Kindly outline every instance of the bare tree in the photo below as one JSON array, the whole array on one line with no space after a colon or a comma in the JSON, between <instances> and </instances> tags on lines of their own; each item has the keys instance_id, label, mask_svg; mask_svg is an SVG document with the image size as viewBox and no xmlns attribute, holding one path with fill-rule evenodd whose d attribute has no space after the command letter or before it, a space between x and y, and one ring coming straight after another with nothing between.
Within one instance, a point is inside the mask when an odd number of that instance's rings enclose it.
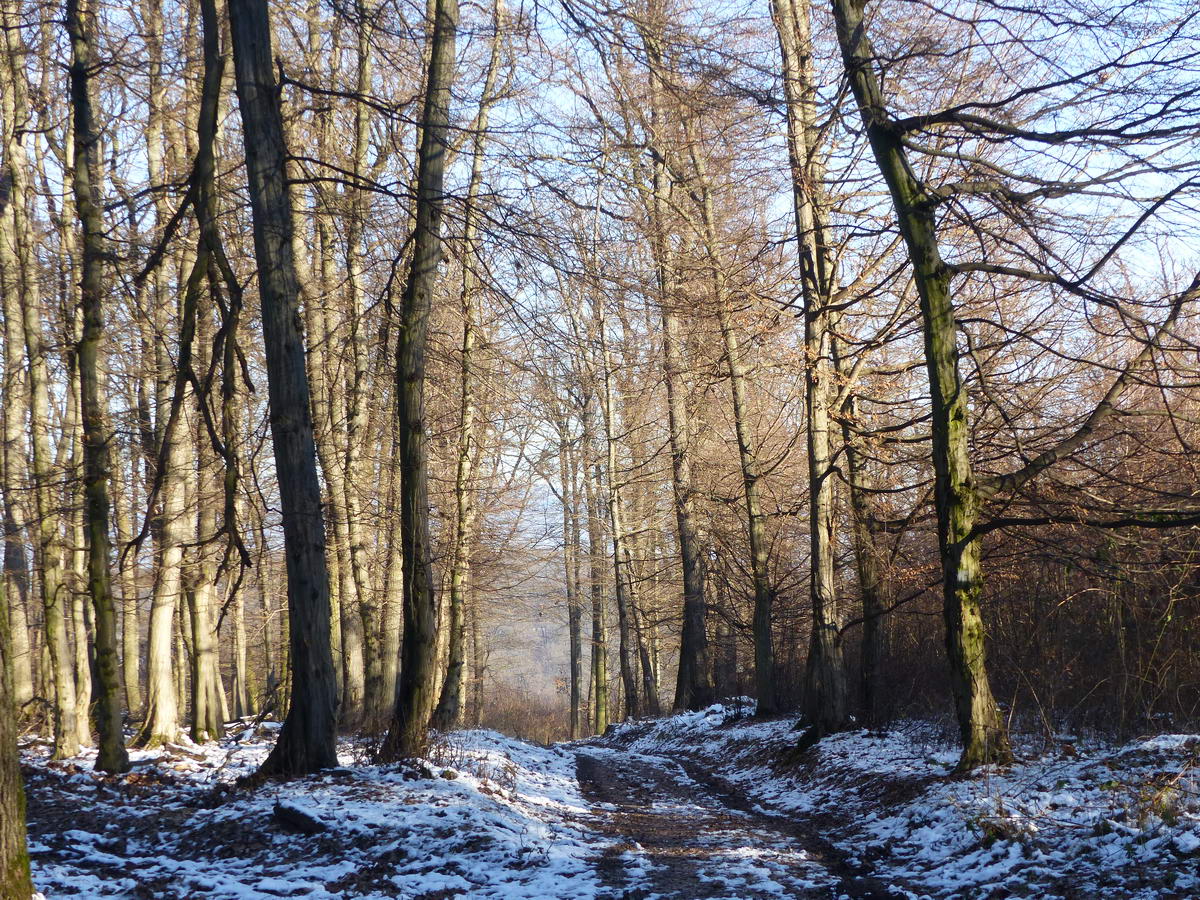
<instances>
[{"instance_id":1,"label":"bare tree","mask_svg":"<svg viewBox=\"0 0 1200 900\"><path fill-rule=\"evenodd\" d=\"M230 11L237 90L242 118L254 224L255 255L258 261L276 466L282 489L284 539L287 565L292 685L288 714L276 745L259 771L260 775L300 775L336 764L336 689L330 645L329 577L325 561L325 530L317 472L303 336L299 327L300 287L294 258L292 210L286 172L286 151L278 90L272 66L271 34L266 0L231 0Z\"/></svg>"},{"instance_id":2,"label":"bare tree","mask_svg":"<svg viewBox=\"0 0 1200 900\"><path fill-rule=\"evenodd\" d=\"M411 270L405 287L397 355L397 382L401 518L405 610L401 669L394 716L380 755L392 759L415 755L424 748L430 719L435 705L437 603L435 598L429 527L428 478L428 440L425 405L425 361L428 322L442 254L441 224L444 205L444 179L450 135L450 102L458 13L457 0L439 0L435 3L417 179L417 206Z\"/></svg>"}]
</instances>

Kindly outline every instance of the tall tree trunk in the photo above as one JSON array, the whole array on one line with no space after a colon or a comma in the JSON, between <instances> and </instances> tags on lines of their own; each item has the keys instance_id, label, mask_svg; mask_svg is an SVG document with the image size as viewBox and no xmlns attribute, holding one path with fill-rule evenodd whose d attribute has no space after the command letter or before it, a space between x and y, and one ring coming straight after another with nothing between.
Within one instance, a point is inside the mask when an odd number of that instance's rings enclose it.
<instances>
[{"instance_id":1,"label":"tall tree trunk","mask_svg":"<svg viewBox=\"0 0 1200 900\"><path fill-rule=\"evenodd\" d=\"M92 746L93 673L94 663L92 616L90 612L88 574L88 555L85 499L83 495L82 479L71 482L70 557L69 579L70 589L70 624L76 691L76 717L81 745ZM68 405L69 438L72 448L68 470L74 472L82 471L82 424L78 417L78 402ZM77 375L71 379L71 389L74 397L79 397L79 385Z\"/></svg>"},{"instance_id":2,"label":"tall tree trunk","mask_svg":"<svg viewBox=\"0 0 1200 900\"><path fill-rule=\"evenodd\" d=\"M69 594L64 577L65 551L59 505L55 492L57 474L50 448L50 404L40 299L31 291L24 296L23 321L27 356L29 361L30 429L37 524L35 537L50 671L53 687L54 757L61 758L77 755L80 746L76 707L75 679L72 671L66 617Z\"/></svg>"},{"instance_id":3,"label":"tall tree trunk","mask_svg":"<svg viewBox=\"0 0 1200 900\"><path fill-rule=\"evenodd\" d=\"M400 338L396 352L396 394L400 440L401 543L404 561L404 629L401 644L401 668L394 715L380 755L392 759L415 755L425 748L434 702L433 690L437 679L437 602L434 585L428 494L428 435L425 418L425 366L426 338L442 250L442 218L446 155L450 145L450 85L454 79L455 39L458 23L458 0L436 0L425 94L425 110L421 117L421 145L416 183L416 220L413 244L413 262L404 291Z\"/></svg>"},{"instance_id":4,"label":"tall tree trunk","mask_svg":"<svg viewBox=\"0 0 1200 900\"><path fill-rule=\"evenodd\" d=\"M842 651L841 618L836 592L834 552L835 489L831 411L836 393L830 322L831 272L821 195L823 176L814 118L816 99L812 54L809 0L774 0L772 11L782 55L788 129L789 163L792 175L794 212L800 258L804 321L809 500L810 594L813 621L805 678L803 710L812 727L806 739L818 738L846 727L849 720L847 683Z\"/></svg>"},{"instance_id":5,"label":"tall tree trunk","mask_svg":"<svg viewBox=\"0 0 1200 900\"><path fill-rule=\"evenodd\" d=\"M772 611L775 594L769 571L769 548L759 486L761 475L750 437L745 389L746 373L740 356L741 350L723 298L718 300L718 314L731 390L735 429L745 497L754 603L752 624L755 666L755 693L758 715L771 715L778 710L772 625Z\"/></svg>"},{"instance_id":6,"label":"tall tree trunk","mask_svg":"<svg viewBox=\"0 0 1200 900\"><path fill-rule=\"evenodd\" d=\"M66 0L66 22L72 48L70 90L75 132L75 154L72 178L76 209L83 232L82 271L80 289L82 333L77 349L84 462L84 484L88 558L88 591L95 615L95 699L99 746L96 768L113 774L129 769L122 731L121 686L116 634L116 618L110 574L111 540L109 530L109 447L99 355L103 332L103 260L105 253L104 224L97 200L98 186L93 182L98 170L98 135L93 114L90 81L93 66L92 41L93 12L79 5L87 0Z\"/></svg>"},{"instance_id":7,"label":"tall tree trunk","mask_svg":"<svg viewBox=\"0 0 1200 900\"><path fill-rule=\"evenodd\" d=\"M346 396L337 369L336 348L338 322L334 314L344 299L339 289L343 279L336 269L335 208L327 184L314 184L310 202L314 233L309 239L298 230L294 252L298 265L304 266L307 239L315 242L317 250L312 282L320 289L310 293L303 308L309 340L308 360L317 456L325 487L328 565L330 574L331 644L337 681L339 726L350 732L361 728L365 697L365 679L357 584L351 564L344 443ZM335 39L331 50L323 46L325 23L319 2L312 0L308 7L306 67L312 78L321 82L340 67L341 42ZM319 158L329 159L334 157L334 109L324 103L314 109L309 131L314 133Z\"/></svg>"},{"instance_id":8,"label":"tall tree trunk","mask_svg":"<svg viewBox=\"0 0 1200 900\"><path fill-rule=\"evenodd\" d=\"M392 724L380 753L386 760L417 755L425 746L430 718L435 701L437 608L430 540L428 490L428 434L426 428L424 381L428 324L442 251L441 224L444 202L444 173L450 142L450 106L458 16L458 0L436 0L418 166L417 207L411 270L403 295L402 317L397 354L397 388L401 483L401 530L404 566L404 623L401 672Z\"/></svg>"},{"instance_id":9,"label":"tall tree trunk","mask_svg":"<svg viewBox=\"0 0 1200 900\"><path fill-rule=\"evenodd\" d=\"M479 728L482 722L484 699L484 677L486 669L486 654L479 624L480 618L480 610L476 607L468 611L470 623L472 654L472 690L471 719L472 727Z\"/></svg>"},{"instance_id":10,"label":"tall tree trunk","mask_svg":"<svg viewBox=\"0 0 1200 900\"><path fill-rule=\"evenodd\" d=\"M685 392L685 368L675 294L675 278L667 232L667 213L670 205L671 185L660 150L654 158L651 210L653 214L652 247L663 328L663 373L667 396L669 441L672 461L672 486L683 586L683 617L674 705L674 709L702 709L715 699L714 675L707 631L704 573L700 541L696 527L695 499L690 460L690 419ZM660 74L663 63L660 34L647 27L641 34L651 60L652 120L655 124L662 118Z\"/></svg>"},{"instance_id":11,"label":"tall tree trunk","mask_svg":"<svg viewBox=\"0 0 1200 900\"><path fill-rule=\"evenodd\" d=\"M196 510L196 546L191 567L191 586L188 610L193 647L191 671L191 738L197 742L219 739L224 734L225 708L224 692L220 674L217 626L218 561L216 557L219 522L218 508L222 500L220 462L205 431L205 425L197 420L193 443L196 449L196 464L194 502L190 505ZM209 348L212 344L212 309L204 308L199 311L196 334L201 369L210 369ZM208 404L207 398L197 398L200 404Z\"/></svg>"},{"instance_id":12,"label":"tall tree trunk","mask_svg":"<svg viewBox=\"0 0 1200 900\"><path fill-rule=\"evenodd\" d=\"M22 329L28 367L27 376L31 470L34 493L34 521L30 527L44 615L45 647L49 659L43 670L53 687L52 710L55 758L77 755L79 744L74 677L71 670L65 611L67 593L64 581L65 548L63 544L61 506L56 495L56 486L60 480L51 451L51 409L47 355L44 340L43 306L37 279L33 277L34 255L28 239L33 234L28 218L29 170L23 142L9 139L6 148L6 172L10 193L7 216L12 217L18 264L23 275L19 298ZM5 95L11 87L15 116L19 113L24 96L16 66L23 57L16 20L17 7L6 0L3 5L6 74Z\"/></svg>"},{"instance_id":13,"label":"tall tree trunk","mask_svg":"<svg viewBox=\"0 0 1200 900\"><path fill-rule=\"evenodd\" d=\"M387 571L384 588L382 670L384 696L379 711L380 718L372 726L373 731L382 731L387 725L394 711L400 664L400 653L404 606L403 601L404 580L403 575L403 553L398 527L388 528L385 544ZM386 474L388 510L396 510L399 492L399 474L393 465ZM393 459L398 448L398 436L394 427L392 433Z\"/></svg>"},{"instance_id":14,"label":"tall tree trunk","mask_svg":"<svg viewBox=\"0 0 1200 900\"><path fill-rule=\"evenodd\" d=\"M582 439L583 451L583 480L587 505L587 527L589 543L589 574L591 601L591 651L592 711L591 722L593 733L603 734L609 723L608 658L604 584L606 567L602 548L604 543L602 513L599 507L596 467L589 459L592 446L591 430L586 427L588 412L584 409L585 427Z\"/></svg>"},{"instance_id":15,"label":"tall tree trunk","mask_svg":"<svg viewBox=\"0 0 1200 900\"><path fill-rule=\"evenodd\" d=\"M635 718L640 715L639 694L633 643L631 610L633 603L631 573L627 564L627 540L623 518L622 475L618 469L616 412L612 380L612 362L606 335L606 317L603 312L604 296L595 296L593 300L595 334L593 338L600 345L600 409L604 431L605 459L607 495L605 505L608 512L614 592L618 615L618 660L624 699L624 718Z\"/></svg>"},{"instance_id":16,"label":"tall tree trunk","mask_svg":"<svg viewBox=\"0 0 1200 900\"><path fill-rule=\"evenodd\" d=\"M881 724L886 718L883 702L883 662L888 635L883 576L876 536L866 458L861 446L861 437L854 431L862 425L855 392L848 388L841 409L841 426L850 508L855 563L862 609L862 632L858 681L859 707L864 723L869 727ZM841 343L834 334L831 346L840 381L848 385L853 376L852 366L841 350Z\"/></svg>"},{"instance_id":17,"label":"tall tree trunk","mask_svg":"<svg viewBox=\"0 0 1200 900\"><path fill-rule=\"evenodd\" d=\"M187 403L191 392L186 376L190 368L198 298L203 280L203 262L197 259L191 267L181 302L179 352L173 392L169 400L160 400L155 469L161 502L158 529L158 557L152 596L148 635L146 715L136 740L137 745L150 747L177 740L180 727L180 697L186 698L178 669L183 663L174 652L176 620L184 594L184 548L194 537L194 520L189 514L187 483L194 450Z\"/></svg>"},{"instance_id":18,"label":"tall tree trunk","mask_svg":"<svg viewBox=\"0 0 1200 900\"><path fill-rule=\"evenodd\" d=\"M237 88L245 143L258 267L276 469L280 485L288 587L292 688L288 713L276 745L259 771L260 775L300 776L336 764L336 687L330 643L329 577L325 559L325 531L317 471L304 343L299 324L300 288L294 256L294 235L279 91L274 76L267 0L229 0Z\"/></svg>"},{"instance_id":19,"label":"tall tree trunk","mask_svg":"<svg viewBox=\"0 0 1200 900\"><path fill-rule=\"evenodd\" d=\"M700 542L695 525L695 492L692 481L689 447L689 418L683 380L684 367L678 319L673 309L674 298L665 298L662 307L664 375L668 402L668 425L672 464L672 486L683 581L683 619L674 706L677 710L704 708L715 699L716 691L708 636L704 573ZM660 270L660 280L666 274Z\"/></svg>"},{"instance_id":20,"label":"tall tree trunk","mask_svg":"<svg viewBox=\"0 0 1200 900\"><path fill-rule=\"evenodd\" d=\"M32 277L28 229L28 160L23 141L30 115L24 62L26 56L16 21L18 4L2 0L0 23L3 33L5 57L0 63L0 120L4 128L0 177L0 295L3 305L4 366L3 375L3 457L1 462L4 490L4 600L10 612L10 645L13 674L11 699L18 715L34 696L32 656L28 623L29 563L26 554L27 503L21 499L29 483L24 431L30 400L23 349L24 343L21 307Z\"/></svg>"},{"instance_id":21,"label":"tall tree trunk","mask_svg":"<svg viewBox=\"0 0 1200 900\"><path fill-rule=\"evenodd\" d=\"M34 694L31 641L28 617L29 571L24 538L24 513L20 500L12 496L25 479L14 474L10 466L2 466L6 488L5 492L4 526L5 537L3 567L4 601L8 613L10 629L10 654L13 668L12 701L19 718ZM19 387L17 391L6 396L20 398L25 392ZM19 457L14 453L8 462L16 462Z\"/></svg>"},{"instance_id":22,"label":"tall tree trunk","mask_svg":"<svg viewBox=\"0 0 1200 900\"><path fill-rule=\"evenodd\" d=\"M746 393L747 376L729 307L730 299L724 265L718 244L717 224L704 161L689 128L685 125L693 164L700 181L700 202L704 244L714 293L714 299L730 385L735 429L746 507L752 583L754 595L753 634L755 653L755 683L758 715L772 715L778 708L772 628L772 610L775 594L770 575L769 547L759 485L761 474L750 431Z\"/></svg>"},{"instance_id":23,"label":"tall tree trunk","mask_svg":"<svg viewBox=\"0 0 1200 900\"><path fill-rule=\"evenodd\" d=\"M573 740L581 736L582 731L580 690L582 678L582 610L579 593L580 557L580 529L578 515L578 484L575 456L570 450L570 440L565 415L560 413L559 426L559 463L562 498L564 559L564 573L568 620L569 662L569 737Z\"/></svg>"},{"instance_id":24,"label":"tall tree trunk","mask_svg":"<svg viewBox=\"0 0 1200 900\"><path fill-rule=\"evenodd\" d=\"M908 251L919 296L932 409L932 441L939 540L943 572L943 606L951 684L963 748L958 767L963 771L984 763L1009 761L1011 752L1004 724L990 688L985 659L985 631L981 611L982 582L980 541L973 533L980 507L969 454L970 433L965 389L959 372L955 312L950 292L952 274L940 256L932 198L911 168L901 137L889 127L886 105L874 71L875 51L865 31L862 0L834 0L833 8L844 65L876 162L884 176Z\"/></svg>"},{"instance_id":25,"label":"tall tree trunk","mask_svg":"<svg viewBox=\"0 0 1200 900\"><path fill-rule=\"evenodd\" d=\"M155 415L154 427L143 436L148 481L156 483L159 506L146 512L153 517L156 552L147 640L145 717L134 743L150 747L177 739L180 731L179 688L173 649L176 611L183 597L183 549L190 537L184 479L190 456L190 431L176 425L186 402L187 388L178 369L174 372L161 335L166 332L170 280L165 262L153 273L153 314L152 331L155 365L154 401ZM146 23L149 64L149 86L146 143L148 174L153 185L165 183L163 106L167 97L162 75L162 13L160 0L145 0L142 12ZM198 289L195 271L189 279L183 258L175 259L186 282L180 303L179 342L180 354L190 353L192 323L189 313ZM155 192L155 237L160 240L171 214L164 192Z\"/></svg>"},{"instance_id":26,"label":"tall tree trunk","mask_svg":"<svg viewBox=\"0 0 1200 900\"><path fill-rule=\"evenodd\" d=\"M365 674L363 720L377 730L385 720L386 708L394 695L394 686L385 685L382 609L377 599L382 592L370 576L362 502L362 454L372 434L369 419L368 393L370 388L365 330L366 306L363 235L369 212L368 193L356 190L346 227L348 284L349 343L354 373L347 390L346 435L344 454L347 528L349 560L357 594L363 639L363 662ZM377 12L358 0L357 92L361 98L370 94L372 83L372 59L371 44ZM357 102L354 112L354 141L350 168L356 178L369 177L367 154L369 148L370 110L366 102Z\"/></svg>"},{"instance_id":27,"label":"tall tree trunk","mask_svg":"<svg viewBox=\"0 0 1200 900\"><path fill-rule=\"evenodd\" d=\"M627 535L624 543L624 563L631 587L629 612L632 635L639 663L644 714L655 718L661 714L658 684L658 674L652 653L650 629L646 627L645 606L653 594L653 578L647 577L646 569L652 558L651 528L644 525ZM631 517L634 522L643 523L650 521L646 486L635 484L632 492ZM631 473L643 472L647 464L645 448L642 442L635 439L630 442ZM622 389L628 394L633 389L631 385Z\"/></svg>"},{"instance_id":28,"label":"tall tree trunk","mask_svg":"<svg viewBox=\"0 0 1200 900\"><path fill-rule=\"evenodd\" d=\"M495 91L502 44L503 1L495 0L493 16L493 32L488 66L485 75L473 143L472 165L467 195L463 239L463 281L461 291L462 334L460 360L460 411L455 483L456 518L449 583L448 662L440 699L433 718L434 728L447 731L458 724L464 709L466 646L466 599L470 589L472 547L475 541L476 515L474 467L479 441L477 433L475 387L475 358L478 280L474 271L479 259L477 241L479 206L490 111L496 100Z\"/></svg>"}]
</instances>

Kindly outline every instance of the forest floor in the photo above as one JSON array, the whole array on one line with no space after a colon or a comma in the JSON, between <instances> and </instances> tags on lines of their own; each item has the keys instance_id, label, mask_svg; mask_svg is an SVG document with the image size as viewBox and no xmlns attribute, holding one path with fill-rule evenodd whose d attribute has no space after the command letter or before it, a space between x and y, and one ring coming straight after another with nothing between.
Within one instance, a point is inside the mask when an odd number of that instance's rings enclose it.
<instances>
[{"instance_id":1,"label":"forest floor","mask_svg":"<svg viewBox=\"0 0 1200 900\"><path fill-rule=\"evenodd\" d=\"M949 775L955 756L941 731L926 723L903 723L885 732L847 732L797 756L794 720L747 720L736 707L714 706L707 711L616 726L606 737L546 748L481 730L442 737L425 762L373 766L364 743L344 743L340 768L306 779L245 790L232 785L266 756L278 726L237 726L223 742L133 753L134 772L115 780L93 774L91 755L50 763L41 744L25 749L31 851L36 882L46 897L213 898L406 898L563 898L569 900L821 898L1172 898L1200 898L1200 736L1164 735L1115 747L1066 736L1018 742L1018 764L959 779Z\"/></svg>"}]
</instances>

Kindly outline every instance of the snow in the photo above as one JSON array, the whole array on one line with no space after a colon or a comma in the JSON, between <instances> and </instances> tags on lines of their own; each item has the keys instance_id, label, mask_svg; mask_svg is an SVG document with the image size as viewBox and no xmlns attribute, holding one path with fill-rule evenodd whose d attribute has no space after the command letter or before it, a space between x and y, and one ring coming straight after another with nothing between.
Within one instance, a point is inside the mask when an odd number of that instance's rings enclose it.
<instances>
[{"instance_id":1,"label":"snow","mask_svg":"<svg viewBox=\"0 0 1200 900\"><path fill-rule=\"evenodd\" d=\"M420 767L362 765L363 747L346 744L339 755L346 768L288 783L268 784L250 791L229 787L266 756L275 733L242 733L222 743L182 747L204 761L163 751L134 754L138 764L128 777L104 780L90 771L90 756L54 763L30 757L32 858L36 883L48 900L67 897L257 898L301 896L315 900L349 897L378 898L458 896L512 900L553 896L594 897L599 889L591 860L609 843L595 837L587 822L591 814L578 789L573 752L539 747L489 732L461 732L440 743ZM313 837L289 832L271 817L276 802L299 809L328 826ZM86 790L87 815L71 815ZM70 821L71 827L54 828L60 820Z\"/></svg>"},{"instance_id":2,"label":"snow","mask_svg":"<svg viewBox=\"0 0 1200 900\"><path fill-rule=\"evenodd\" d=\"M986 768L966 778L950 777L958 755L928 723L907 722L886 732L855 731L828 737L798 761L786 762L799 735L794 719L759 722L743 719L719 704L701 712L619 726L614 742L635 752L686 755L711 765L758 804L758 810L813 821L852 864L863 864L904 896L940 898L991 896L1181 898L1200 895L1200 735L1162 735L1115 746L1054 741L1048 749L1018 740L1020 762L1006 769Z\"/></svg>"},{"instance_id":3,"label":"snow","mask_svg":"<svg viewBox=\"0 0 1200 900\"><path fill-rule=\"evenodd\" d=\"M832 736L800 756L792 751L800 734L793 719L754 721L741 702L668 718L618 725L608 737L546 748L481 730L441 737L425 761L374 766L363 743L345 742L338 754L343 767L300 780L245 789L233 783L259 765L276 737L277 726L243 727L221 742L133 752L134 770L119 779L93 773L94 753L51 763L42 748L25 748L34 881L47 900L66 898L369 898L479 898L483 900L559 897L584 899L615 896L601 873L601 859L615 859L628 896L652 896L661 885L663 856L612 830L622 810L586 796L577 779L577 756L588 755L624 772L649 813L683 824L697 878L715 897L794 896L797 890L823 893L838 882L824 864L830 859L888 885L896 897L947 899L997 896L1155 898L1200 897L1200 736L1170 733L1114 746L1065 734L1017 741L1018 763L959 778L950 774L958 755L936 726L904 721L886 731L855 731ZM273 817L276 804L301 811L325 827L315 835L295 834ZM743 812L722 805L710 773L744 797ZM805 833L825 841L812 856Z\"/></svg>"}]
</instances>

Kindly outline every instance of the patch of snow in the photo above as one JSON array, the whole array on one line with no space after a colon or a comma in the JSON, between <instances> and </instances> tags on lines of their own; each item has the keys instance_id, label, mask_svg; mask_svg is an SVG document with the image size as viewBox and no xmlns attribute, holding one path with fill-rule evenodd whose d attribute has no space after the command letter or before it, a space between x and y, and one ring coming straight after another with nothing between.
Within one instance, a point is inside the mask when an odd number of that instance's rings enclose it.
<instances>
[{"instance_id":1,"label":"patch of snow","mask_svg":"<svg viewBox=\"0 0 1200 900\"><path fill-rule=\"evenodd\" d=\"M1029 752L1033 742L1017 740L1024 760L1008 768L987 767L966 778L949 777L959 755L930 723L902 722L886 732L854 731L827 737L797 762L791 755L799 735L795 720L748 721L722 705L665 719L627 723L616 728L614 742L635 752L690 758L709 767L756 802L758 810L809 821L845 853L850 862L867 864L876 876L914 897L949 898L992 895L1058 898L1089 896L1144 898L1200 896L1200 736L1160 735L1119 746L1089 745L1061 741L1048 752Z\"/></svg>"},{"instance_id":2,"label":"patch of snow","mask_svg":"<svg viewBox=\"0 0 1200 900\"><path fill-rule=\"evenodd\" d=\"M57 762L29 753L31 852L35 881L48 900L70 897L203 897L215 900L301 896L314 900L412 897L426 894L500 900L533 900L553 896L592 898L600 890L592 862L608 844L590 828L591 812L578 790L574 753L547 749L485 731L459 733L435 747L432 758L417 765L363 765L364 746L346 742L338 751L345 768L286 783L268 783L250 791L229 786L239 776L253 771L269 750L277 729L239 730L221 743L180 745L187 755L166 750L131 753L138 763L126 777L106 779L90 770L94 752ZM276 803L299 809L328 827L317 835L294 834L272 816Z\"/></svg>"}]
</instances>

